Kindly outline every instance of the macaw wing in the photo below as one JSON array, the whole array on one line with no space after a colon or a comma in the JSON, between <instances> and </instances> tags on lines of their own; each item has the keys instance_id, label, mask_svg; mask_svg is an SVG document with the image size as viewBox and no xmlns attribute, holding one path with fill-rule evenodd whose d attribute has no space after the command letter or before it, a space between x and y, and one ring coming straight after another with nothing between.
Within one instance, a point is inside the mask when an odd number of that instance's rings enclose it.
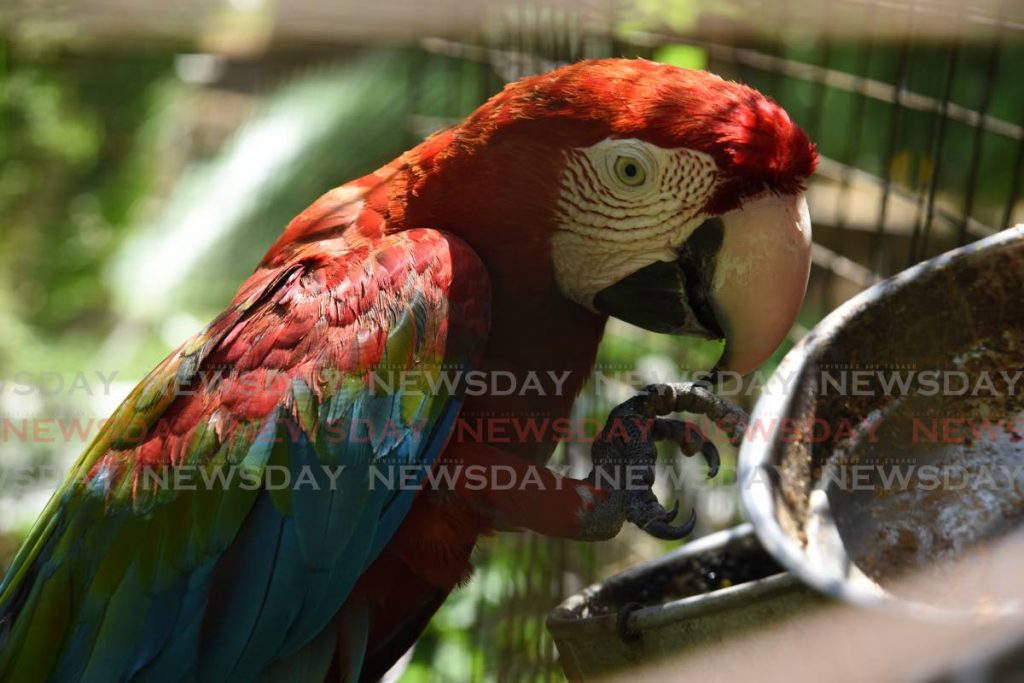
<instances>
[{"instance_id":1,"label":"macaw wing","mask_svg":"<svg viewBox=\"0 0 1024 683\"><path fill-rule=\"evenodd\" d=\"M412 230L353 247L336 240L306 244L286 264L257 271L222 316L161 364L132 392L84 453L35 526L0 589L0 680L253 680L272 663L289 657L320 634L346 599L354 583L397 528L412 502L418 482L445 444L461 404L450 371L471 367L487 336L490 300L487 273L474 253L457 239L432 230Z\"/></svg>"}]
</instances>

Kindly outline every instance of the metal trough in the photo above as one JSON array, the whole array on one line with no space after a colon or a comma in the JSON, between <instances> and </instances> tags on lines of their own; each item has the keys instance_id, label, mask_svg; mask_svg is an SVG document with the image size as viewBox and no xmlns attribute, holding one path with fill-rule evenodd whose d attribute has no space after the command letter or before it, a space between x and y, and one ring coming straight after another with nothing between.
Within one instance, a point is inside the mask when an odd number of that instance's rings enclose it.
<instances>
[{"instance_id":1,"label":"metal trough","mask_svg":"<svg viewBox=\"0 0 1024 683\"><path fill-rule=\"evenodd\" d=\"M1020 226L915 266L862 293L830 314L787 355L755 408L751 421L768 437L748 437L741 446L739 478L744 505L762 543L783 566L824 593L856 604L883 606L934 617L965 617L1017 612L1022 585L977 585L977 567L965 570L965 561L979 562L1019 531L1024 513L1024 229Z\"/></svg>"},{"instance_id":2,"label":"metal trough","mask_svg":"<svg viewBox=\"0 0 1024 683\"><path fill-rule=\"evenodd\" d=\"M699 539L666 556L621 573L564 601L547 620L569 679L592 679L620 668L729 638L744 629L766 627L829 596L856 605L882 606L915 616L961 619L1016 613L1024 586L1019 580L986 582L976 566L965 570L962 561L997 552L1000 539L1019 538L1024 514L1024 228L1018 227L920 264L862 293L829 315L785 357L751 415L755 427L741 446L739 481L750 524Z\"/></svg>"},{"instance_id":3,"label":"metal trough","mask_svg":"<svg viewBox=\"0 0 1024 683\"><path fill-rule=\"evenodd\" d=\"M700 538L660 558L622 572L569 598L552 612L546 624L556 643L562 667L570 681L592 679L631 665L649 663L662 656L680 653L687 649L718 643L743 631L776 622L821 600L820 596L780 567L759 543L751 526L747 524Z\"/></svg>"}]
</instances>

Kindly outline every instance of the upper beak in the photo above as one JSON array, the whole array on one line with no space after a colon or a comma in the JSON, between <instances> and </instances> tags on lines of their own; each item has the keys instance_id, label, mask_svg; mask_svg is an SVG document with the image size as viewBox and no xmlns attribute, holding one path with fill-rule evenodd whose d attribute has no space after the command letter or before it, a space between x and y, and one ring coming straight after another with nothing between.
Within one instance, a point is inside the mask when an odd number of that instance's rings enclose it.
<instances>
[{"instance_id":1,"label":"upper beak","mask_svg":"<svg viewBox=\"0 0 1024 683\"><path fill-rule=\"evenodd\" d=\"M676 262L654 262L597 293L592 303L596 309L652 331L726 339L725 349L718 368L744 374L757 368L781 343L797 316L805 294L811 259L811 227L805 198L801 195L766 195L725 214L705 221L681 246Z\"/></svg>"},{"instance_id":2,"label":"upper beak","mask_svg":"<svg viewBox=\"0 0 1024 683\"><path fill-rule=\"evenodd\" d=\"M726 345L719 367L744 374L755 369L770 356L783 340L795 321L803 302L811 265L811 226L806 199L801 195L768 195L722 216L725 236L717 260L711 289L717 317L726 335Z\"/></svg>"}]
</instances>

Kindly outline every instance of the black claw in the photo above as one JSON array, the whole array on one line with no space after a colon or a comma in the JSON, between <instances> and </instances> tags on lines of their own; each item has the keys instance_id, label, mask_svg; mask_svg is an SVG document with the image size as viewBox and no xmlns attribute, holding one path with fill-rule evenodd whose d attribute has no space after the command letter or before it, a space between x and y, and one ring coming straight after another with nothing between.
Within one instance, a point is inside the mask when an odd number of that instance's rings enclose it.
<instances>
[{"instance_id":1,"label":"black claw","mask_svg":"<svg viewBox=\"0 0 1024 683\"><path fill-rule=\"evenodd\" d=\"M672 522L676 517L678 513L680 504L678 499L676 499L673 504L672 508L666 512L662 518L662 520L668 523Z\"/></svg>"},{"instance_id":2,"label":"black claw","mask_svg":"<svg viewBox=\"0 0 1024 683\"><path fill-rule=\"evenodd\" d=\"M719 373L720 371L717 365L708 371L699 373L694 377L694 385L701 386L709 390L712 390L719 380Z\"/></svg>"},{"instance_id":3,"label":"black claw","mask_svg":"<svg viewBox=\"0 0 1024 683\"><path fill-rule=\"evenodd\" d=\"M717 449L712 442L706 441L701 448L702 454L708 466L708 471L707 478L711 479L715 477L719 471L720 467L720 457Z\"/></svg>"},{"instance_id":4,"label":"black claw","mask_svg":"<svg viewBox=\"0 0 1024 683\"><path fill-rule=\"evenodd\" d=\"M665 540L680 540L692 533L695 528L697 520L695 510L692 510L689 519L683 524L679 526L674 526L666 521L659 519L653 520L643 527L644 531L658 539Z\"/></svg>"}]
</instances>

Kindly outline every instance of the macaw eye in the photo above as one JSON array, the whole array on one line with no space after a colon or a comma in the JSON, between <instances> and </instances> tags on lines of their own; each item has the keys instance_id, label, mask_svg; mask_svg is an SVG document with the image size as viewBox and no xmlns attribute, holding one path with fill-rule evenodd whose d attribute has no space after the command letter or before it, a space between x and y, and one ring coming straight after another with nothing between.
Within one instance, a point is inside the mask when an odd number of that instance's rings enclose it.
<instances>
[{"instance_id":1,"label":"macaw eye","mask_svg":"<svg viewBox=\"0 0 1024 683\"><path fill-rule=\"evenodd\" d=\"M646 172L644 166L637 158L623 155L617 158L614 165L614 171L618 180L627 186L634 187L638 186L644 183L646 179Z\"/></svg>"}]
</instances>

